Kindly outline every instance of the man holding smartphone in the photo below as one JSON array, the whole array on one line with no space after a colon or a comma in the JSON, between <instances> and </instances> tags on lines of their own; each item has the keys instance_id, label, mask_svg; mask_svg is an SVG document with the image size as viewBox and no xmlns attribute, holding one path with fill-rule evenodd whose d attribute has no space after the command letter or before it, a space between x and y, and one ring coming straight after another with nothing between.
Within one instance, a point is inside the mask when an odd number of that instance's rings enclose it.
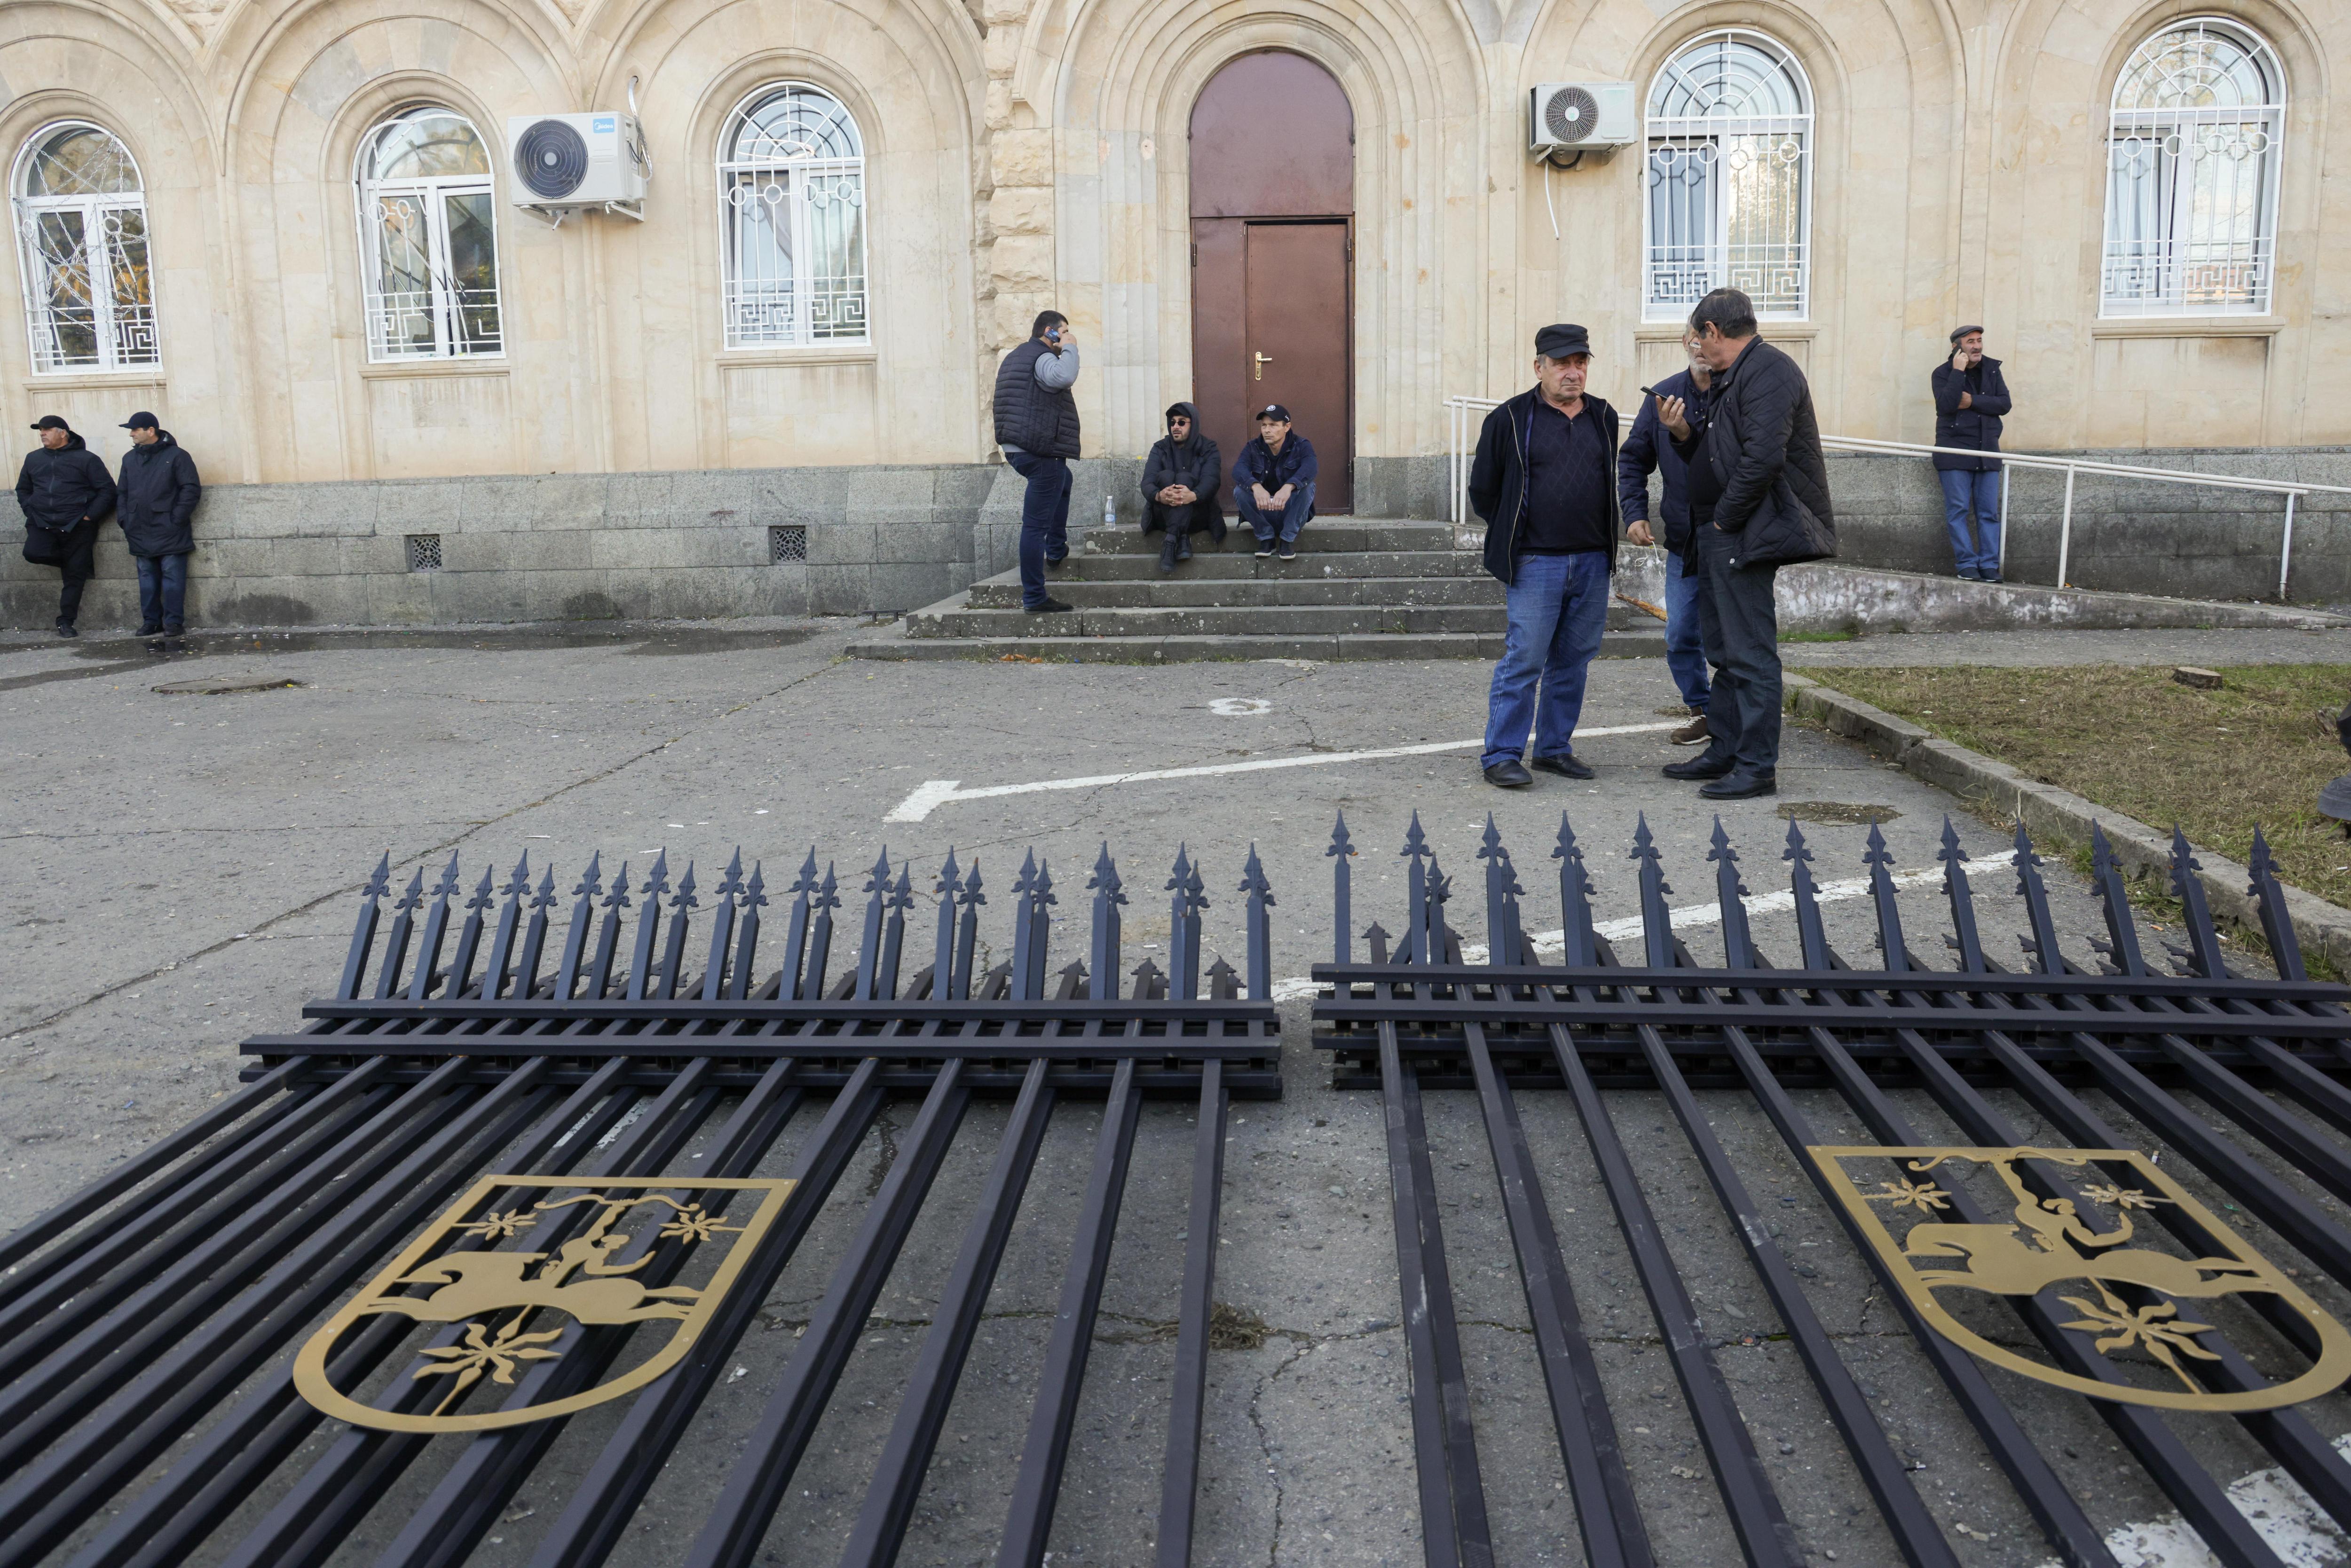
<instances>
[{"instance_id":1,"label":"man holding smartphone","mask_svg":"<svg viewBox=\"0 0 2351 1568\"><path fill-rule=\"evenodd\" d=\"M1065 560L1071 478L1067 463L1080 455L1080 423L1071 389L1080 365L1066 316L1048 309L1034 318L1031 339L1011 350L999 366L994 398L994 436L1008 465L1027 482L1019 552L1024 610L1032 612L1069 612L1072 605L1049 595L1045 584L1046 568Z\"/></svg>"},{"instance_id":2,"label":"man holding smartphone","mask_svg":"<svg viewBox=\"0 0 2351 1568\"><path fill-rule=\"evenodd\" d=\"M2003 417L2012 407L2000 361L1983 354L1983 328L1967 324L1951 332L1952 355L1932 371L1931 383L1937 412L1935 446L1993 454L1999 452ZM1999 458L1938 451L1933 459L1946 500L1947 525L1953 549L1956 573L1960 579L2001 582L2000 493L2004 476Z\"/></svg>"}]
</instances>

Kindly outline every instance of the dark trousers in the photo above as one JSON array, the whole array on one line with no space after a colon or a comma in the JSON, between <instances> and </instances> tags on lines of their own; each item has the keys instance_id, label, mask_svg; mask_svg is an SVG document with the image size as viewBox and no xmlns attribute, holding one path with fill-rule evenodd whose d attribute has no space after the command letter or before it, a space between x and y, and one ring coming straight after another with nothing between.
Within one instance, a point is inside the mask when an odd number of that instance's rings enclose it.
<instances>
[{"instance_id":1,"label":"dark trousers","mask_svg":"<svg viewBox=\"0 0 2351 1568\"><path fill-rule=\"evenodd\" d=\"M1025 606L1041 606L1048 598L1044 574L1047 562L1061 560L1068 553L1067 527L1072 479L1066 460L1021 452L1006 454L1008 465L1027 481L1019 548L1019 569Z\"/></svg>"},{"instance_id":2,"label":"dark trousers","mask_svg":"<svg viewBox=\"0 0 2351 1568\"><path fill-rule=\"evenodd\" d=\"M134 558L138 573L143 632L158 627L167 633L177 633L183 629L185 591L189 557L185 552L162 556Z\"/></svg>"},{"instance_id":3,"label":"dark trousers","mask_svg":"<svg viewBox=\"0 0 2351 1568\"><path fill-rule=\"evenodd\" d=\"M1219 506L1215 497L1202 497L1186 506L1168 506L1152 499L1146 502L1144 528L1145 532L1165 531L1179 538L1194 533L1206 533L1220 544L1228 531Z\"/></svg>"},{"instance_id":4,"label":"dark trousers","mask_svg":"<svg viewBox=\"0 0 2351 1568\"><path fill-rule=\"evenodd\" d=\"M69 552L61 565L63 577L58 612L58 622L69 624L76 621L85 585L95 575L94 549L99 528L97 522L87 522L80 525L68 536Z\"/></svg>"},{"instance_id":5,"label":"dark trousers","mask_svg":"<svg viewBox=\"0 0 2351 1568\"><path fill-rule=\"evenodd\" d=\"M1739 770L1775 771L1782 721L1782 679L1777 643L1774 566L1734 567L1729 562L1739 548L1740 538L1705 523L1696 528L1703 590L1698 600L1700 638L1706 660L1716 671L1707 711L1710 758L1729 758Z\"/></svg>"}]
</instances>

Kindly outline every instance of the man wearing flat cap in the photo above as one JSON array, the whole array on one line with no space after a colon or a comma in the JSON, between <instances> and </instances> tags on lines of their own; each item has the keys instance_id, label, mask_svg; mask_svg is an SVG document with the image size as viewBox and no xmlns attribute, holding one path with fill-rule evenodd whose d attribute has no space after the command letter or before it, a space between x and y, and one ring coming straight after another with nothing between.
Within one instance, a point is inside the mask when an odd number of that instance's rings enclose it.
<instances>
[{"instance_id":1,"label":"man wearing flat cap","mask_svg":"<svg viewBox=\"0 0 2351 1568\"><path fill-rule=\"evenodd\" d=\"M1951 356L1932 371L1931 382L1937 414L1934 445L1986 454L1999 452L2003 417L2012 406L1999 361L1983 354L1983 328L1967 324L1950 332ZM2001 490L2004 478L1999 458L1938 450L1934 458L1946 502L1947 523L1959 579L2001 581Z\"/></svg>"},{"instance_id":2,"label":"man wearing flat cap","mask_svg":"<svg viewBox=\"0 0 2351 1568\"><path fill-rule=\"evenodd\" d=\"M77 618L86 584L94 574L94 547L100 525L115 506L116 486L104 464L61 416L48 413L32 423L41 444L26 457L15 489L26 528L23 553L27 561L59 567L63 579L56 632L66 638L78 635Z\"/></svg>"},{"instance_id":3,"label":"man wearing flat cap","mask_svg":"<svg viewBox=\"0 0 2351 1568\"><path fill-rule=\"evenodd\" d=\"M1491 410L1480 432L1468 484L1470 504L1488 525L1483 562L1507 588L1507 633L1489 691L1489 718L1481 761L1485 779L1499 788L1522 788L1534 782L1526 759L1531 727L1532 768L1572 779L1592 779L1595 772L1572 751L1590 663L1603 645L1620 520L1616 471L1620 425L1615 410L1584 390L1593 350L1583 327L1562 323L1542 328L1535 339L1536 386Z\"/></svg>"},{"instance_id":4,"label":"man wearing flat cap","mask_svg":"<svg viewBox=\"0 0 2351 1568\"><path fill-rule=\"evenodd\" d=\"M202 490L194 461L152 413L141 411L124 423L133 443L120 464L117 517L138 570L141 610L141 635L173 639L183 635L188 559L193 547L192 519Z\"/></svg>"}]
</instances>

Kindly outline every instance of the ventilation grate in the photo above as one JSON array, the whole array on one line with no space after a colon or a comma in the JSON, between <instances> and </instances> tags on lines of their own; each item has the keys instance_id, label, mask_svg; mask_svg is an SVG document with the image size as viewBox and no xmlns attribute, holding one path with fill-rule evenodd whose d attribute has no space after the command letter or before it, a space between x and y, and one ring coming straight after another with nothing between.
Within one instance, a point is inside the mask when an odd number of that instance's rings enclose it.
<instances>
[{"instance_id":1,"label":"ventilation grate","mask_svg":"<svg viewBox=\"0 0 2351 1568\"><path fill-rule=\"evenodd\" d=\"M771 563L807 560L807 528L803 525L771 525L768 529Z\"/></svg>"},{"instance_id":2,"label":"ventilation grate","mask_svg":"<svg viewBox=\"0 0 2351 1568\"><path fill-rule=\"evenodd\" d=\"M409 571L437 571L443 565L441 536L437 534L416 534L405 536L406 555Z\"/></svg>"}]
</instances>

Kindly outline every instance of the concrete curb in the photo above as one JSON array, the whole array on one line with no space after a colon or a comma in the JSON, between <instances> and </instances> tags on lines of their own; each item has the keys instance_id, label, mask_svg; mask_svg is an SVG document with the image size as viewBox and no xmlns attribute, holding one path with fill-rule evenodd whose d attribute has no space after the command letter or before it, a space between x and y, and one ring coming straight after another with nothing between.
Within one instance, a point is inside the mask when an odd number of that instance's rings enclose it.
<instances>
[{"instance_id":1,"label":"concrete curb","mask_svg":"<svg viewBox=\"0 0 2351 1568\"><path fill-rule=\"evenodd\" d=\"M1874 755L1895 762L1915 777L2021 824L2038 841L2086 845L2094 823L2104 831L2127 877L2152 879L2169 889L2171 836L2063 789L2040 781L1832 688L1791 672L1785 674L1786 710L1862 745ZM2297 887L2285 885L2287 911L2306 959L2322 959L2340 973L2351 973L2351 913ZM2261 936L2259 913L2249 893L2250 873L2239 862L2199 847L2199 874L2216 919L2245 935Z\"/></svg>"}]
</instances>

